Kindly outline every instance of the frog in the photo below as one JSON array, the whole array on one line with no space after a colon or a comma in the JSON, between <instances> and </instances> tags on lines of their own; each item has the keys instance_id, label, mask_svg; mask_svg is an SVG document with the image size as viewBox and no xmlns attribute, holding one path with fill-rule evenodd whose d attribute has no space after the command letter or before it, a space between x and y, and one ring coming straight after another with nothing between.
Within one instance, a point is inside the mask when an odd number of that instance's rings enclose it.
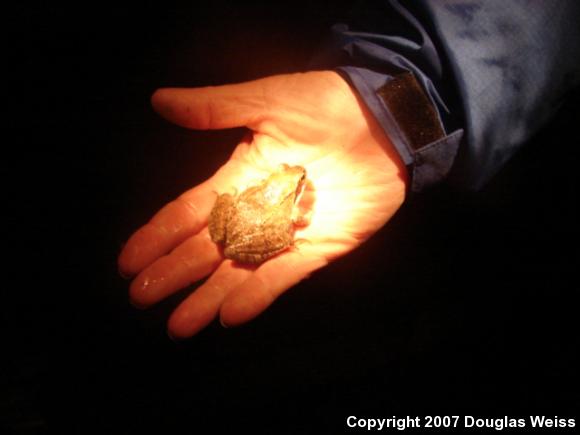
<instances>
[{"instance_id":1,"label":"frog","mask_svg":"<svg viewBox=\"0 0 580 435\"><path fill-rule=\"evenodd\" d=\"M289 248L294 244L294 232L296 226L306 226L309 222L308 214L300 211L298 203L306 182L306 171L302 166L282 164L265 179L237 194L224 193L218 196L210 214L208 225L212 241L222 246L224 256L239 263L259 264Z\"/></svg>"}]
</instances>

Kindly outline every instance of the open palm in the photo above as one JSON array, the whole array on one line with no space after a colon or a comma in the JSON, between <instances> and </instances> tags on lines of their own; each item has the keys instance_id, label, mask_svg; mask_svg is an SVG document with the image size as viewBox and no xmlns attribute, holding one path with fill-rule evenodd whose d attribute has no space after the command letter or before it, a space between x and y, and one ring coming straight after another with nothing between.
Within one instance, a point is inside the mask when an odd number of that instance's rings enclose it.
<instances>
[{"instance_id":1,"label":"open palm","mask_svg":"<svg viewBox=\"0 0 580 435\"><path fill-rule=\"evenodd\" d=\"M333 259L354 249L387 222L404 201L406 177L405 169L388 139L345 81L336 72L323 71L270 77L242 84L192 89L160 89L152 98L153 107L163 116L174 123L193 129L216 129L247 126L252 133L237 146L230 159L209 179L168 204L130 238L119 257L119 268L127 276L137 275L131 284L130 295L136 305L146 307L205 277L210 277L178 306L169 320L168 329L172 336L182 338L192 336L219 315L223 325L236 325L251 319L268 307L281 293ZM310 181L305 207L311 211L310 225L296 230L296 238L305 241L257 266L249 267L227 260L209 237L207 221L218 193L239 191L266 177L282 163L304 166Z\"/></svg>"}]
</instances>

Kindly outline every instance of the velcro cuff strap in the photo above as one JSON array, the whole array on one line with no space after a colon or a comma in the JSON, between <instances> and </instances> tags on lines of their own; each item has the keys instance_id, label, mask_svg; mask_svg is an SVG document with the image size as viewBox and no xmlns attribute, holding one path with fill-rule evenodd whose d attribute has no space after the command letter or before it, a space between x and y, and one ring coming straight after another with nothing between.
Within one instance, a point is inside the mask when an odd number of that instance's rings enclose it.
<instances>
[{"instance_id":1,"label":"velcro cuff strap","mask_svg":"<svg viewBox=\"0 0 580 435\"><path fill-rule=\"evenodd\" d=\"M405 136L410 147L416 151L428 144L436 141L445 136L437 111L411 72L405 72L395 76L378 90L378 94L385 103L402 132Z\"/></svg>"}]
</instances>

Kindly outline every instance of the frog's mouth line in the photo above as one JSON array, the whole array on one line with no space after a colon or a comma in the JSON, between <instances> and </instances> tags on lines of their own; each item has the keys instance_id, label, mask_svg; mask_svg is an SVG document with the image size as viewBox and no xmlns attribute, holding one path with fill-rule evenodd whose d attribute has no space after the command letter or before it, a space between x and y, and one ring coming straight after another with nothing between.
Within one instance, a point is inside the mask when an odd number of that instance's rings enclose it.
<instances>
[{"instance_id":1,"label":"frog's mouth line","mask_svg":"<svg viewBox=\"0 0 580 435\"><path fill-rule=\"evenodd\" d=\"M296 191L294 204L299 204L305 190L306 182L305 176L303 176L297 186Z\"/></svg>"}]
</instances>

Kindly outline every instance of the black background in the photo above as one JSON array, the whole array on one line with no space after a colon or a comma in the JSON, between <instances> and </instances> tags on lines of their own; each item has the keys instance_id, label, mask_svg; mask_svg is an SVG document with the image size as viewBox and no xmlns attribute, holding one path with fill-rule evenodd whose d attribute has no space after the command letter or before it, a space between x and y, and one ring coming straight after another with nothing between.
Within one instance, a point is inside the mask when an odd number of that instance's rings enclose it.
<instances>
[{"instance_id":1,"label":"black background","mask_svg":"<svg viewBox=\"0 0 580 435\"><path fill-rule=\"evenodd\" d=\"M215 323L191 340L175 344L165 335L165 322L172 309L191 289L148 311L139 311L128 305L127 283L116 274L116 257L125 239L167 201L209 176L227 157L244 131L190 132L161 121L149 107L149 97L157 87L213 85L246 80L271 74L304 70L330 25L347 15L349 2L289 2L266 5L219 0L202 5L141 3L138 7L99 3L66 7L32 4L7 11L5 129L3 160L5 258L2 282L2 355L0 433L30 434L43 433L209 433L208 428L278 433L334 433L345 431L347 415L379 417L426 415L525 416L532 414L579 418L577 308L578 232L577 228L579 95L573 93L556 118L482 191L475 194L455 192L441 186L407 202L388 225L356 252L339 260L283 295L267 312L248 325L227 331Z\"/></svg>"}]
</instances>

